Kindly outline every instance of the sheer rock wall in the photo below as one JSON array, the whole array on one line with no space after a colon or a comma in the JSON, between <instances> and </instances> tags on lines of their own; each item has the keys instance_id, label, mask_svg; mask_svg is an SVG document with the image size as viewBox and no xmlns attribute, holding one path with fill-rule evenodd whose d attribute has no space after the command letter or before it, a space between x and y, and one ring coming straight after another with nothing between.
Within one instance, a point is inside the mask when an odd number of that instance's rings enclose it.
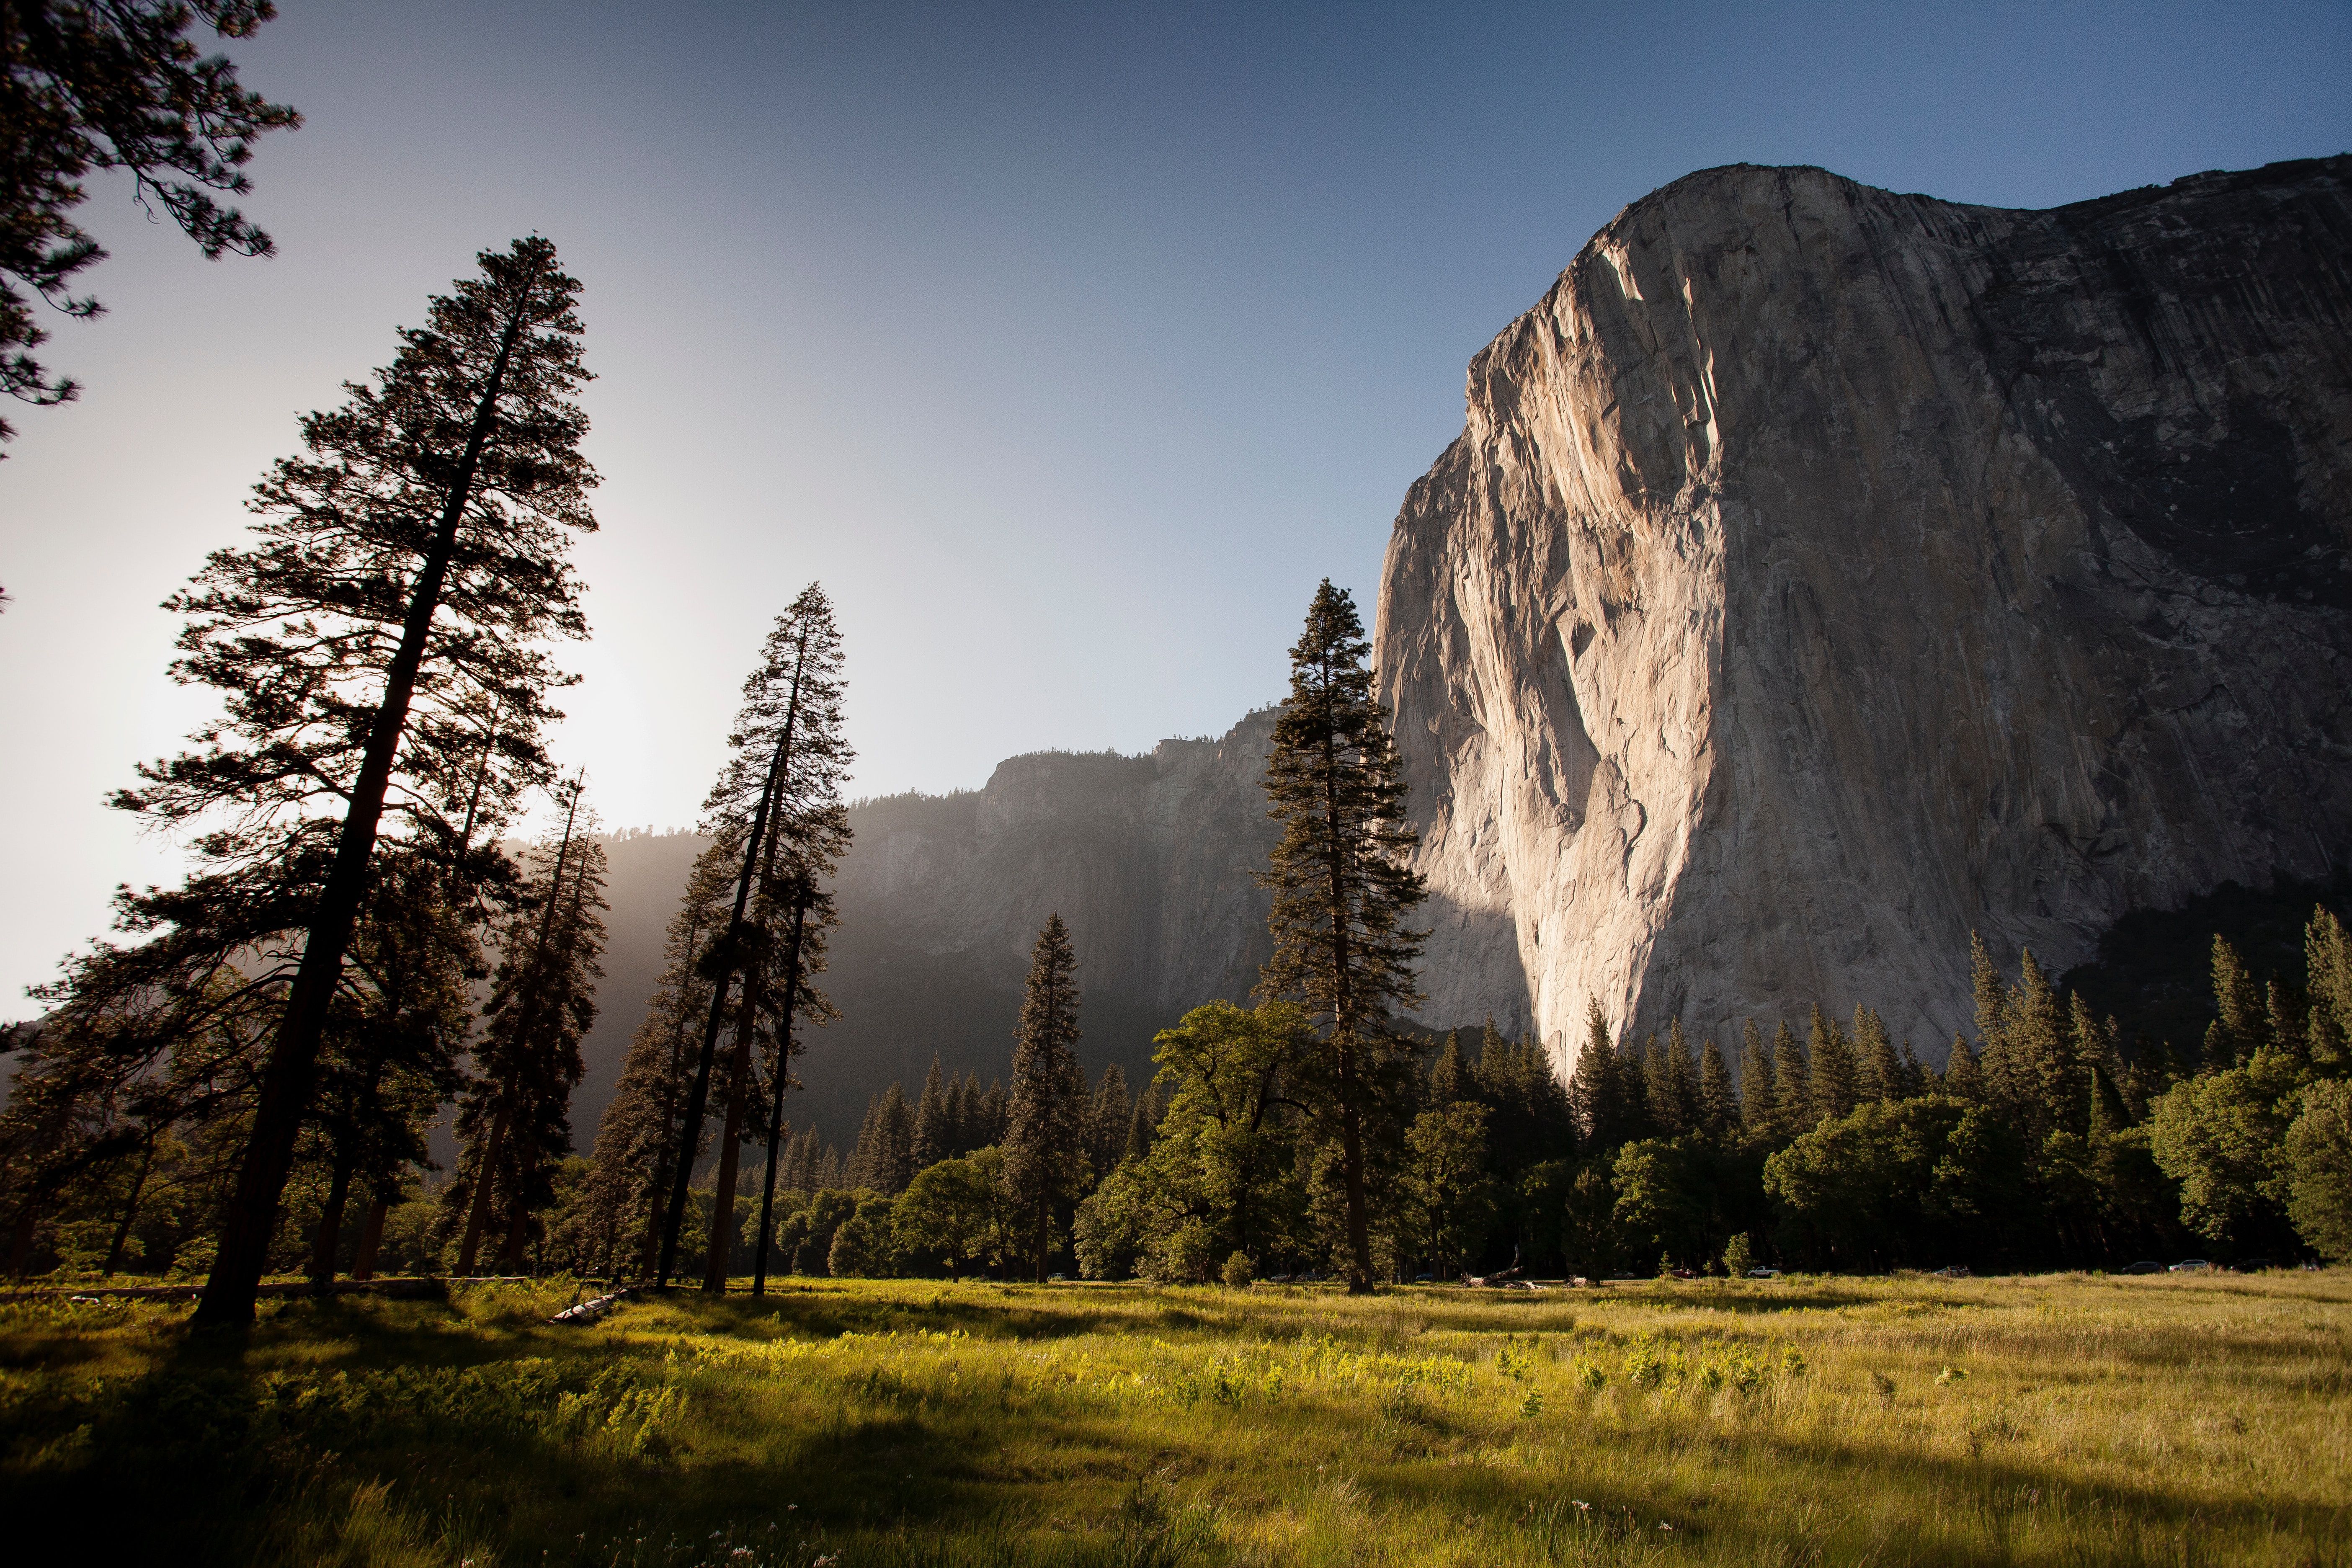
<instances>
[{"instance_id":1,"label":"sheer rock wall","mask_svg":"<svg viewBox=\"0 0 2352 1568\"><path fill-rule=\"evenodd\" d=\"M1868 188L1815 169L1737 166L1694 174L1624 210L1470 366L1465 430L1406 498L1386 557L1376 641L1381 693L1396 712L1433 895L1424 1017L1533 1026L1569 1070L1589 1001L1640 1029L1676 1017L1730 1044L1742 1020L1871 1003L1933 1058L1967 1020L1969 931L2064 968L2126 907L2169 904L2225 879L2327 874L2352 840L2352 158L2207 175L2043 212L1969 207Z\"/></svg>"}]
</instances>

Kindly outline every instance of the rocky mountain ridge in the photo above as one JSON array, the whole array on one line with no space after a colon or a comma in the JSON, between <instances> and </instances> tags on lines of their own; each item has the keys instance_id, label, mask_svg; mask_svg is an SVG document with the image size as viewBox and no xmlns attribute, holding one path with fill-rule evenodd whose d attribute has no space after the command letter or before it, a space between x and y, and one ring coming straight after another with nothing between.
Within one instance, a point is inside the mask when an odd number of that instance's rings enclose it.
<instances>
[{"instance_id":1,"label":"rocky mountain ridge","mask_svg":"<svg viewBox=\"0 0 2352 1568\"><path fill-rule=\"evenodd\" d=\"M1735 1037L1741 1019L1870 1003L1932 1054L1967 1022L1969 932L2065 968L2128 908L2169 906L2221 882L2329 875L2352 839L2352 158L2210 174L2041 213L1966 206L1872 189L1816 169L1738 166L1696 173L1626 208L1470 366L1466 429L1406 498L1383 569L1377 663L1410 770L1437 921L1426 966L1433 1015L1458 1017L1517 997L1566 1071L1590 1002L1618 1021Z\"/></svg>"}]
</instances>

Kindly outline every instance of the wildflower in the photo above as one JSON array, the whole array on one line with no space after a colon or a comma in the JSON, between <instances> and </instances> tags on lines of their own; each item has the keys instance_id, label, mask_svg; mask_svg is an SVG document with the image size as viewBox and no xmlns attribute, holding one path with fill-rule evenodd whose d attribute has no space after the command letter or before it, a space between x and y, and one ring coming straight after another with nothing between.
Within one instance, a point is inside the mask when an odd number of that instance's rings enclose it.
<instances>
[{"instance_id":1,"label":"wildflower","mask_svg":"<svg viewBox=\"0 0 2352 1568\"><path fill-rule=\"evenodd\" d=\"M1571 1500L1574 1506L1583 1512L1587 1513L1591 1512L1591 1505L1583 1500Z\"/></svg>"},{"instance_id":2,"label":"wildflower","mask_svg":"<svg viewBox=\"0 0 2352 1568\"><path fill-rule=\"evenodd\" d=\"M1673 1526L1669 1522L1661 1521L1657 1527L1660 1531L1671 1533L1673 1530Z\"/></svg>"}]
</instances>

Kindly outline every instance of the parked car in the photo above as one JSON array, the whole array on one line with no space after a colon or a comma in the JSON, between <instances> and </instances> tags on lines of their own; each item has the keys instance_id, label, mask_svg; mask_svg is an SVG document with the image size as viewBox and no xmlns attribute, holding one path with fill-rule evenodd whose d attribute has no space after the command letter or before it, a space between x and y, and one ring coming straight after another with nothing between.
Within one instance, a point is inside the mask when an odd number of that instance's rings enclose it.
<instances>
[{"instance_id":1,"label":"parked car","mask_svg":"<svg viewBox=\"0 0 2352 1568\"><path fill-rule=\"evenodd\" d=\"M1766 1267L1759 1267L1750 1269L1746 1278L1760 1279L1779 1279L1780 1271L1776 1268Z\"/></svg>"},{"instance_id":2,"label":"parked car","mask_svg":"<svg viewBox=\"0 0 2352 1568\"><path fill-rule=\"evenodd\" d=\"M1933 1276L1948 1279L1964 1279L1972 1278L1972 1270L1967 1266L1955 1264L1932 1272Z\"/></svg>"},{"instance_id":3,"label":"parked car","mask_svg":"<svg viewBox=\"0 0 2352 1568\"><path fill-rule=\"evenodd\" d=\"M2149 1275L2165 1272L2166 1266L2153 1260L2143 1260L2130 1265L2120 1271L2128 1275Z\"/></svg>"},{"instance_id":4,"label":"parked car","mask_svg":"<svg viewBox=\"0 0 2352 1568\"><path fill-rule=\"evenodd\" d=\"M2209 1260L2199 1258L2192 1258L2179 1262L2169 1267L2169 1272L2195 1272L2209 1271L2212 1266Z\"/></svg>"}]
</instances>

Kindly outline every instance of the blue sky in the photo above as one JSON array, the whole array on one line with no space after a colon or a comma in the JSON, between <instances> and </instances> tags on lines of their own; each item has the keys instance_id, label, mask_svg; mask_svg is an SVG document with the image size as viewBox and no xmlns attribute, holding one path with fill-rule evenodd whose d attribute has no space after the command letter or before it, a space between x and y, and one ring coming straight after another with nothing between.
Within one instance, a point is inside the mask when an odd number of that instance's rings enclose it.
<instances>
[{"instance_id":1,"label":"blue sky","mask_svg":"<svg viewBox=\"0 0 2352 1568\"><path fill-rule=\"evenodd\" d=\"M1691 170L1731 162L1817 163L1870 184L1989 205L2045 206L2200 171L2352 149L2352 5L1333 6L631 5L283 1L285 14L236 52L248 84L301 108L309 125L259 146L248 209L278 236L278 258L207 265L102 180L82 216L115 256L90 276L111 316L59 329L47 357L89 384L74 407L26 412L0 479L0 714L15 764L0 779L0 988L11 995L102 924L110 885L172 875L175 852L101 809L100 798L205 713L163 678L173 624L155 605L241 526L246 488L293 442L295 416L390 356L393 331L485 247L537 229L585 282L603 533L582 550L596 640L567 654L584 677L556 743L614 825L688 823L714 767L735 687L768 618L812 577L835 593L847 635L859 794L978 785L1001 756L1045 747L1146 749L1163 735L1216 732L1284 688L1285 651L1317 579L1328 573L1369 605L1402 490L1459 431L1464 366L1622 205Z\"/></svg>"}]
</instances>

